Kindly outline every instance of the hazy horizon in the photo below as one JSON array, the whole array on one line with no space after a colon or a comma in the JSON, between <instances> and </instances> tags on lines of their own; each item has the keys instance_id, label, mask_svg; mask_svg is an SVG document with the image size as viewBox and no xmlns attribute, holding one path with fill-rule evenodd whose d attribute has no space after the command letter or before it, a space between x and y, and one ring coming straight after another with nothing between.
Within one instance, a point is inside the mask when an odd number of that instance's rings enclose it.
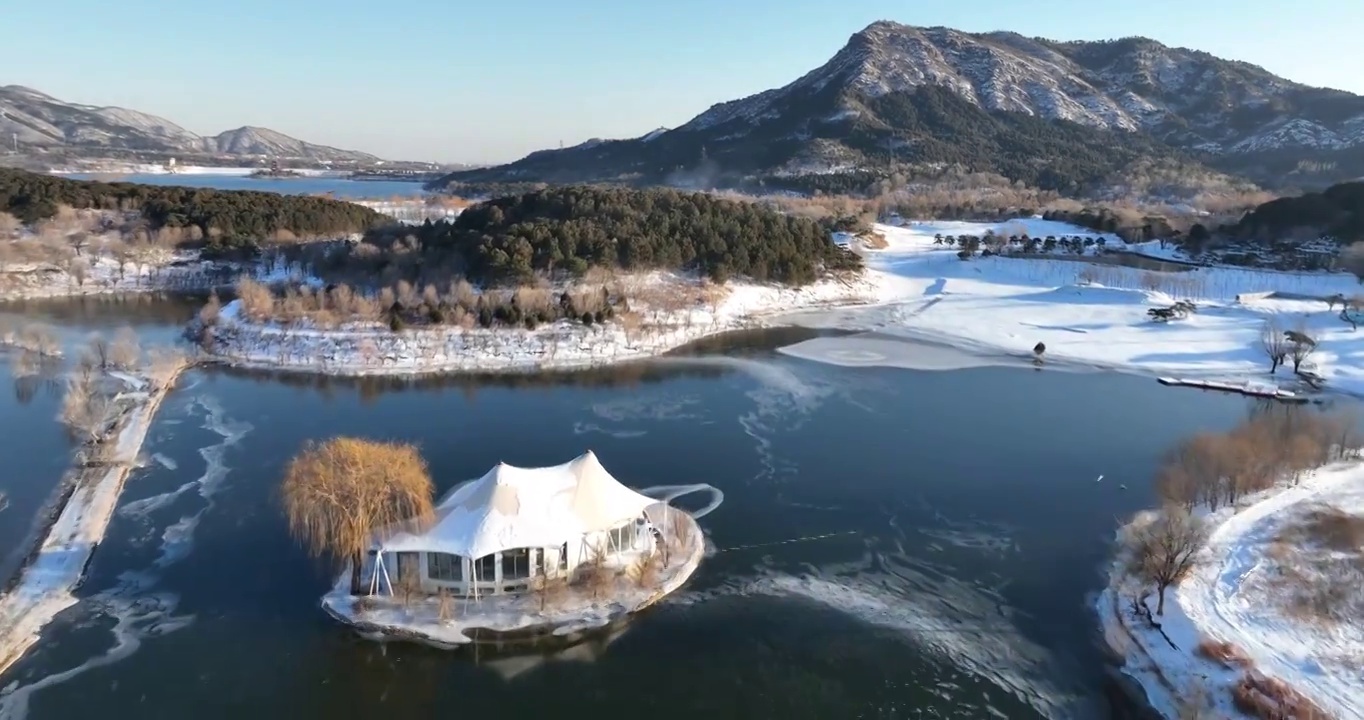
<instances>
[{"instance_id":1,"label":"hazy horizon","mask_svg":"<svg viewBox=\"0 0 1364 720\"><path fill-rule=\"evenodd\" d=\"M310 142L366 152L390 159L474 163L506 163L532 151L600 138L636 137L660 127L676 127L713 105L784 85L827 61L856 32L877 19L975 32L1006 30L1059 40L1102 40L1138 35L1258 65L1295 82L1364 94L1364 51L1349 35L1364 22L1364 5L1342 0L1306 0L1292 6L1291 15L1262 1L1185 3L1163 0L1118 9L1060 0L1045 8L981 0L910 10L887 0L845 0L833 6L811 0L751 0L743 5L697 0L686 7L599 0L592 12L543 0L526 0L513 16L490 5L412 0L386 3L240 0L229 17L197 7L138 0L109 5L88 0L69 0L53 5L22 4L6 12L9 27L23 29L0 46L0 63L20 71L0 78L0 85L24 85L71 103L124 107L160 116L206 136L245 125L266 127ZM51 58L55 47L64 60L34 64L33 58Z\"/></svg>"}]
</instances>

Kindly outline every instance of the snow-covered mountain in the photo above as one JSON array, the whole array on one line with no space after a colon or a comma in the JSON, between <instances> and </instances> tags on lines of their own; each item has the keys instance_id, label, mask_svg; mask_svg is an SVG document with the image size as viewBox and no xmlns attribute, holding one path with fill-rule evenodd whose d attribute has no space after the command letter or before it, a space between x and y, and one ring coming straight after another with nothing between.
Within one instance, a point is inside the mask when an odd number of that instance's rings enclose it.
<instances>
[{"instance_id":1,"label":"snow-covered mountain","mask_svg":"<svg viewBox=\"0 0 1364 720\"><path fill-rule=\"evenodd\" d=\"M1202 162L1264 181L1306 163L1348 175L1364 173L1364 97L1340 91L1313 88L1280 78L1259 67L1141 38L1094 42L1060 42L1003 32L973 34L942 27L918 28L882 20L855 34L830 61L783 87L712 107L677 129L638 138L535 153L516 163L452 179L503 180L608 179L614 177L654 177L702 165L702 149L719 172L759 177L865 169L892 164L959 164L1058 187L1095 180L1100 173L1118 173L1138 155L1149 161ZM1030 170L1028 165L1051 165L1047 171Z\"/></svg>"},{"instance_id":2,"label":"snow-covered mountain","mask_svg":"<svg viewBox=\"0 0 1364 720\"><path fill-rule=\"evenodd\" d=\"M256 156L313 161L374 161L379 159L369 154L308 143L266 128L242 127L213 136L200 136L163 118L133 110L116 107L99 107L66 102L26 87L11 85L0 87L0 137L6 146L16 137L22 148L39 148L94 155L112 151L249 157Z\"/></svg>"}]
</instances>

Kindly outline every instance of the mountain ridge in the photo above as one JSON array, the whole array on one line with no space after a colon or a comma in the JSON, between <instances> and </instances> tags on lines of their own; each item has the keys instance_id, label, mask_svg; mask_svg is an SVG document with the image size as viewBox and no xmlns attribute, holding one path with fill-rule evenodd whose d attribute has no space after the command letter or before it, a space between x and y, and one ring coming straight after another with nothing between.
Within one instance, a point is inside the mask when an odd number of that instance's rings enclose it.
<instances>
[{"instance_id":1,"label":"mountain ridge","mask_svg":"<svg viewBox=\"0 0 1364 720\"><path fill-rule=\"evenodd\" d=\"M708 160L731 180L888 169L895 164L930 166L957 163L972 171L996 172L1031 183L1048 173L1030 171L1020 157L1027 149L1014 146L1052 133L1073 143L1086 159L1073 169L1062 144L1050 142L1033 161L1053 166L1048 172L1056 189L1097 183L1103 173L1116 183L1135 159L1171 166L1207 166L1269 184L1295 172L1311 182L1327 182L1364 174L1364 97L1338 90L1315 88L1278 77L1258 66L1139 37L1105 41L1056 41L1008 32L968 33L944 27L922 28L880 20L855 33L829 61L783 86L714 105L672 130L633 140L594 141L590 146L537 151L515 162L476 173L452 173L449 181L659 181L681 170L703 174Z\"/></svg>"},{"instance_id":2,"label":"mountain ridge","mask_svg":"<svg viewBox=\"0 0 1364 720\"><path fill-rule=\"evenodd\" d=\"M18 85L0 86L0 136L7 141L16 140L22 148L87 155L116 152L244 157L266 157L314 162L375 162L381 159L371 154L310 143L267 128L245 125L214 135L201 136L165 118L129 108L81 104L64 101L32 88Z\"/></svg>"}]
</instances>

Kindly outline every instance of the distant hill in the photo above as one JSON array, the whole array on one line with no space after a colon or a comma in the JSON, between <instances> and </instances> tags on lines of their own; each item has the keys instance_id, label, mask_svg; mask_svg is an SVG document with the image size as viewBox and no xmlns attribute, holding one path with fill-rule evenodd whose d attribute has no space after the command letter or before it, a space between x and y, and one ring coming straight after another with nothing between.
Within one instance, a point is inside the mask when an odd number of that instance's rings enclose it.
<instances>
[{"instance_id":1,"label":"distant hill","mask_svg":"<svg viewBox=\"0 0 1364 720\"><path fill-rule=\"evenodd\" d=\"M1235 236L1245 239L1294 238L1309 239L1326 235L1336 238L1341 243L1364 241L1364 181L1337 184L1321 192L1307 193L1301 196L1276 199L1259 206L1242 218L1231 230Z\"/></svg>"},{"instance_id":2,"label":"distant hill","mask_svg":"<svg viewBox=\"0 0 1364 720\"><path fill-rule=\"evenodd\" d=\"M1214 171L1246 177L1265 185L1323 185L1364 175L1364 97L1345 92L1314 88L1280 78L1259 67L1140 38L1092 42L1060 42L1004 32L968 33L942 27L920 28L882 21L857 32L830 61L783 87L714 106L679 127L626 140L592 140L574 147L536 152L508 165L450 174L449 182L619 182L724 185L763 182L770 185L837 190L895 172L929 171L954 166L968 172L993 172L1028 184L1072 194L1099 194L1139 176L1217 182Z\"/></svg>"},{"instance_id":3,"label":"distant hill","mask_svg":"<svg viewBox=\"0 0 1364 720\"><path fill-rule=\"evenodd\" d=\"M242 127L212 136L200 136L158 116L118 107L99 107L66 102L26 87L12 85L0 87L0 136L7 146L15 135L22 149L39 149L79 156L100 157L115 153L147 153L189 156L265 157L315 162L374 162L380 159L370 154L309 143L266 128Z\"/></svg>"}]
</instances>

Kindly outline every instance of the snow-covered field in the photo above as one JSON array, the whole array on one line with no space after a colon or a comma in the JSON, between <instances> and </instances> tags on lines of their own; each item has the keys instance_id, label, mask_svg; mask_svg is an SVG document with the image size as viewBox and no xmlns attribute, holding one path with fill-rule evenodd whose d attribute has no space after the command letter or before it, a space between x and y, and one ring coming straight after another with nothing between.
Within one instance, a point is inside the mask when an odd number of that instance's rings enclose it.
<instances>
[{"instance_id":1,"label":"snow-covered field","mask_svg":"<svg viewBox=\"0 0 1364 720\"><path fill-rule=\"evenodd\" d=\"M1031 357L1035 344L1045 343L1047 361L1186 378L1227 380L1268 379L1268 362L1258 340L1265 321L1272 318L1285 330L1302 323L1319 347L1309 359L1334 390L1364 395L1364 333L1355 332L1321 301L1273 299L1265 295L1278 292L1317 297L1360 292L1360 283L1349 274L1271 272L1217 267L1165 273L1062 259L956 258L956 249L934 244L934 235L983 234L988 228L1001 232L1021 224L1031 236L1088 234L1064 223L1034 219L999 223L927 222L875 227L888 241L884 250L864 249L870 283L878 289L877 307L807 314L790 319L795 324L867 331L869 335L817 339L783 349L791 355L838 364L920 367L920 349L913 341L930 341L1008 363ZM1157 324L1147 316L1147 309L1173 304L1178 299L1194 299L1199 309L1186 319ZM1288 381L1292 373L1280 369L1279 376Z\"/></svg>"},{"instance_id":2,"label":"snow-covered field","mask_svg":"<svg viewBox=\"0 0 1364 720\"><path fill-rule=\"evenodd\" d=\"M877 365L940 369L972 364L1030 362L1034 345L1044 343L1046 361L1056 366L1082 366L1139 372L1178 379L1273 383L1260 342L1261 329L1270 318L1283 329L1303 328L1319 343L1307 366L1326 379L1328 389L1364 395L1364 333L1355 332L1320 300L1270 298L1274 292L1323 298L1336 293L1355 294L1360 284L1349 274L1278 272L1215 267L1164 273L1070 259L990 257L959 260L956 248L934 243L934 236L1026 232L1032 236L1095 236L1092 232L1060 222L1018 219L998 223L930 222L875 226L887 241L884 249L859 249L868 262L863 278L853 282L827 280L799 289L730 282L726 299L713 307L702 305L651 319L651 328L629 334L615 321L591 328L565 322L537 330L411 330L395 335L375 326L322 331L243 323L229 312L220 353L232 362L259 367L294 367L343 374L579 368L653 356L715 333L759 325L782 324L866 331L852 336L819 338L782 349L790 355L842 365ZM1158 324L1146 312L1182 299L1195 300L1199 311L1184 319ZM1277 377L1292 383L1292 373L1281 369ZM924 341L941 347L929 352Z\"/></svg>"},{"instance_id":3,"label":"snow-covered field","mask_svg":"<svg viewBox=\"0 0 1364 720\"><path fill-rule=\"evenodd\" d=\"M1168 596L1161 627L1177 647L1172 648L1159 634L1130 619L1124 599L1110 586L1095 603L1110 643L1121 646L1129 660L1122 671L1139 682L1154 707L1168 718L1179 718L1179 700L1204 694L1222 717L1236 717L1229 690L1249 668L1284 682L1339 720L1364 718L1364 627L1357 623L1322 623L1292 618L1283 608L1285 588L1272 583L1271 543L1280 530L1302 520L1308 510L1326 506L1364 517L1364 463L1346 462L1323 468L1297 486L1270 490L1207 517L1215 527L1195 569ZM1206 640L1228 643L1247 659L1250 668L1231 667L1198 654L1197 647Z\"/></svg>"},{"instance_id":4,"label":"snow-covered field","mask_svg":"<svg viewBox=\"0 0 1364 720\"><path fill-rule=\"evenodd\" d=\"M107 469L76 470L75 488L32 560L22 571L17 584L0 598L0 674L39 640L41 630L59 613L77 602L72 592L79 586L92 553L103 538L115 509L125 481L131 470L160 404L174 381L173 374L157 389L149 390L147 382L142 378L123 376L130 390L123 395L134 403L117 435L114 453Z\"/></svg>"}]
</instances>

